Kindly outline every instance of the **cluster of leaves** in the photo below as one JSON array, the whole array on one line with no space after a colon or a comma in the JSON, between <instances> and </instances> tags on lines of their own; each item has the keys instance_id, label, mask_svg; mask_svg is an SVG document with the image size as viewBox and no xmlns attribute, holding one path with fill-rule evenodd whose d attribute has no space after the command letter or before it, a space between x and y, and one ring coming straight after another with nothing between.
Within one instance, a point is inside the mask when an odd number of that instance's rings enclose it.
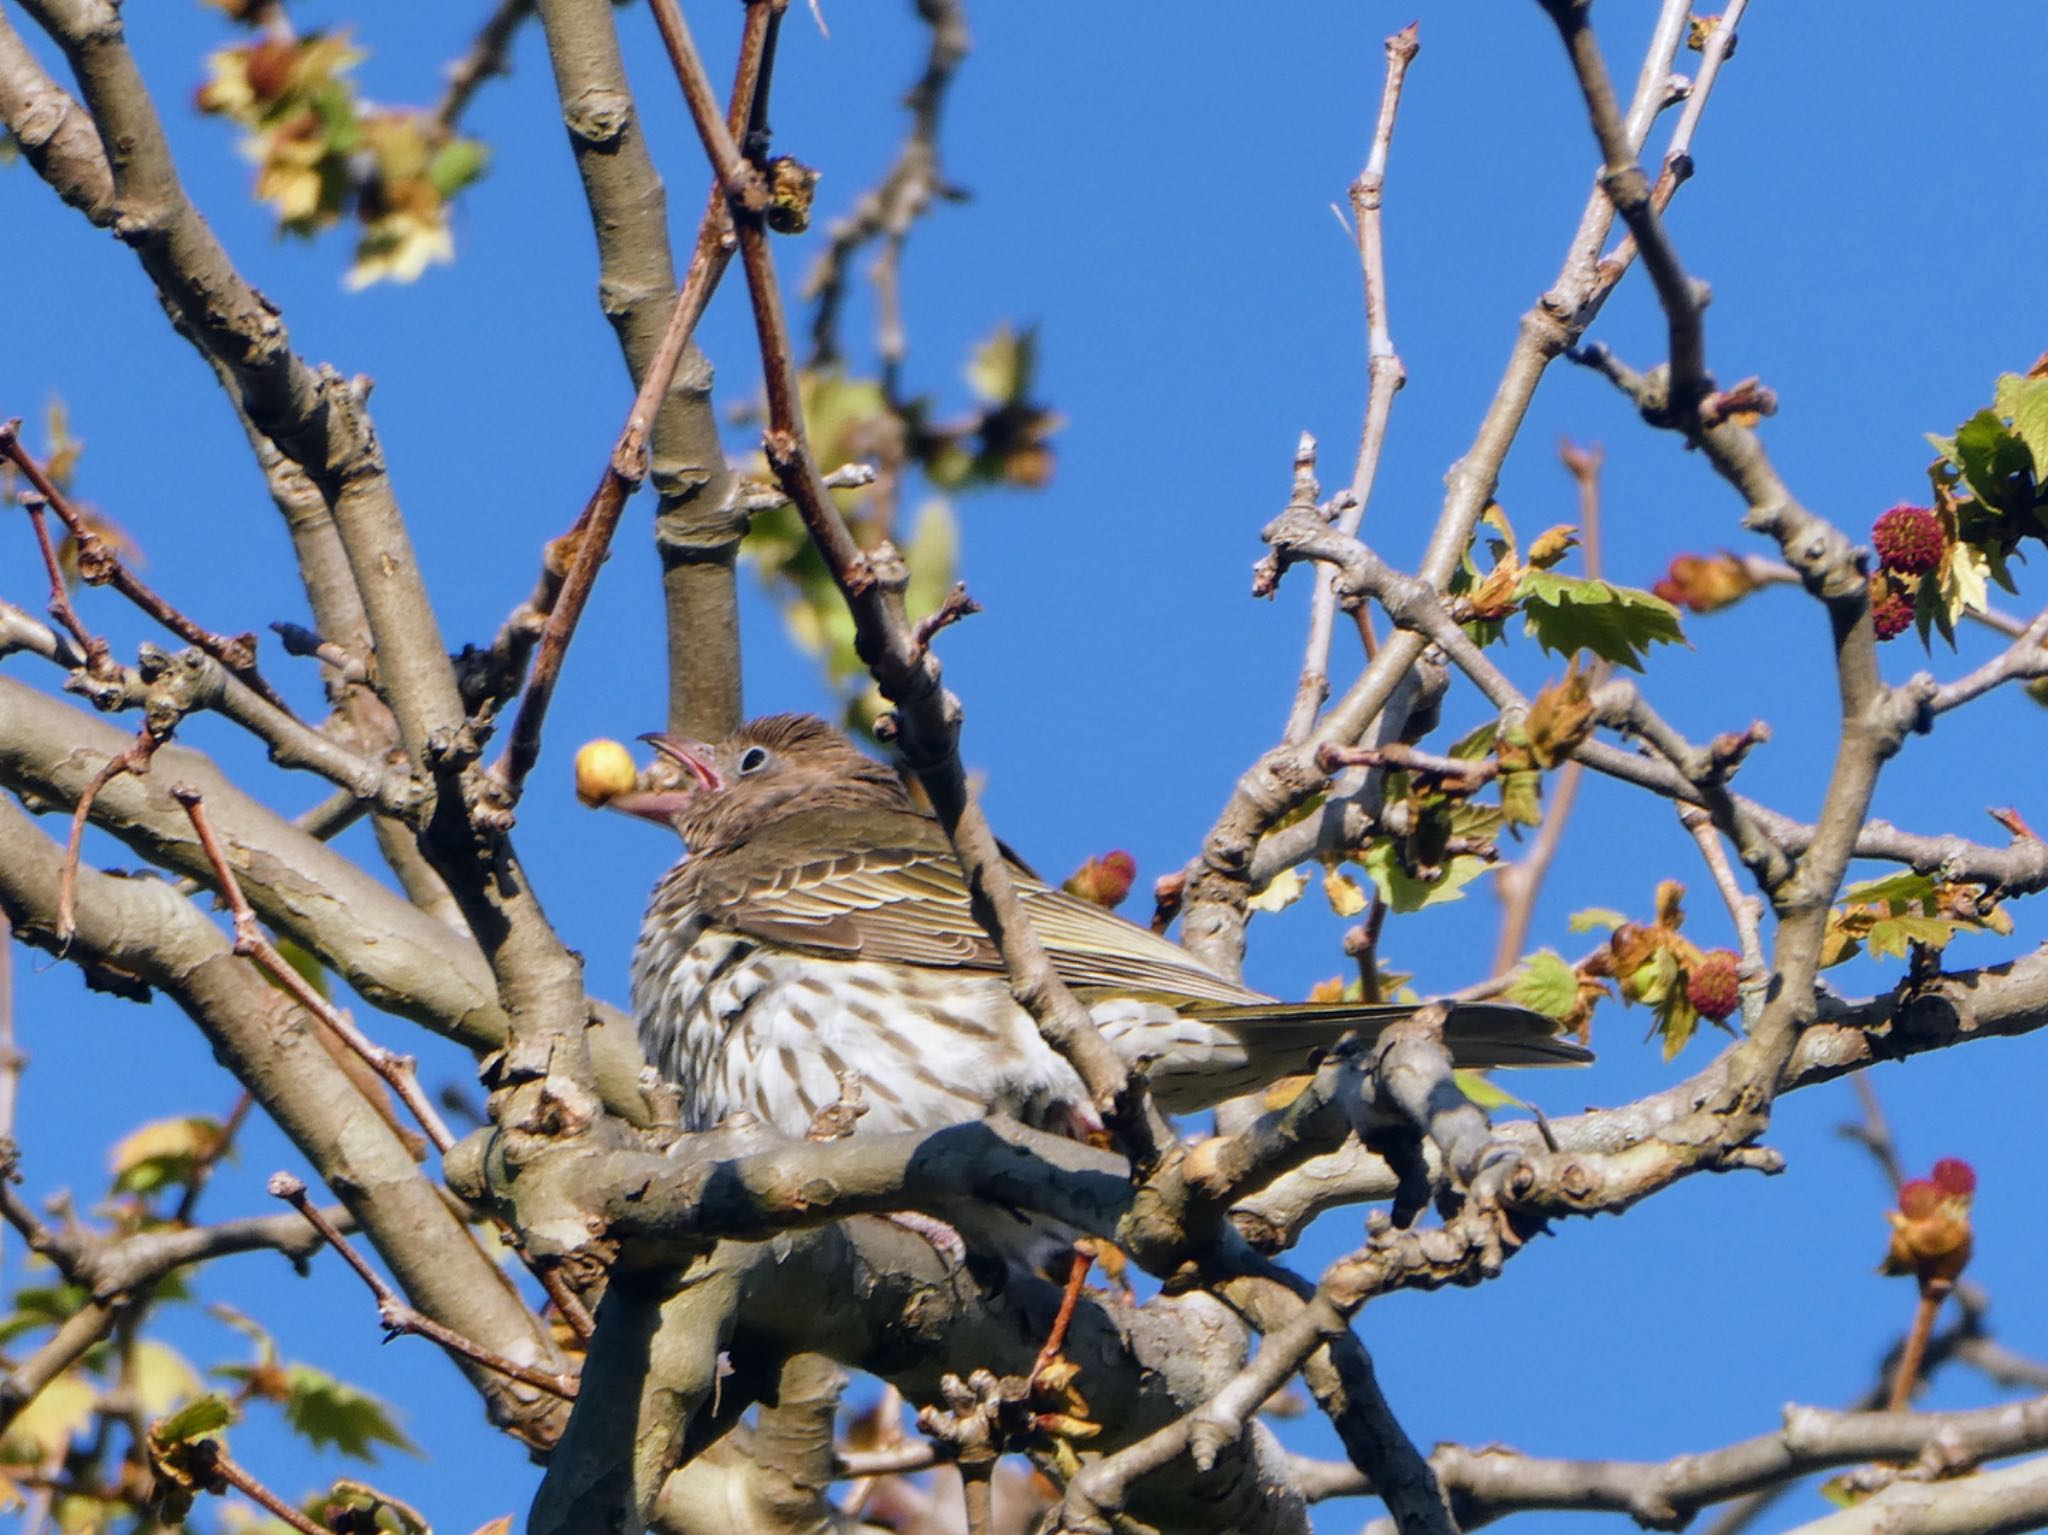
<instances>
[{"instance_id":1,"label":"cluster of leaves","mask_svg":"<svg viewBox=\"0 0 2048 1535\"><path fill-rule=\"evenodd\" d=\"M53 1488L49 1514L56 1529L93 1533L121 1527L150 1510L174 1522L195 1491L218 1490L207 1468L220 1448L218 1434L256 1403L275 1410L310 1447L373 1463L380 1445L418 1454L386 1404L309 1364L283 1360L269 1334L256 1323L221 1305L207 1308L212 1318L253 1342L253 1356L199 1368L151 1327L169 1308L193 1306L197 1297L176 1272L129 1301L116 1327L14 1413L0 1437L0 1508L19 1499L23 1479ZM109 1195L94 1208L97 1234L114 1241L175 1225L188 1211L195 1191L230 1152L232 1125L196 1114L147 1123L118 1142L111 1154ZM31 1258L26 1282L17 1287L0 1322L0 1349L7 1356L39 1346L93 1303L92 1295ZM52 1217L69 1223L77 1217L60 1201ZM144 1436L133 1426L153 1419L157 1426Z\"/></svg>"},{"instance_id":2,"label":"cluster of leaves","mask_svg":"<svg viewBox=\"0 0 2048 1535\"><path fill-rule=\"evenodd\" d=\"M1998 903L1996 893L1974 884L1940 881L1931 875L1906 871L1847 888L1840 903L1831 914L1821 952L1821 966L1830 968L1866 951L1873 957L1911 958L1916 955L1937 956L1960 931L1989 932L2009 937L2013 930L2012 918Z\"/></svg>"},{"instance_id":3,"label":"cluster of leaves","mask_svg":"<svg viewBox=\"0 0 2048 1535\"><path fill-rule=\"evenodd\" d=\"M1652 1009L1651 1035L1662 1039L1665 1060L1673 1059L1695 1035L1702 1017L1723 1027L1736 1008L1736 955L1725 949L1702 950L1683 934L1685 886L1669 879L1658 886L1651 921L1636 923L1615 910L1593 909L1576 913L1569 922L1572 932L1608 931L1608 941L1574 968L1553 956L1540 965L1531 962L1515 994L1518 1000L1584 1028L1605 981L1612 980L1623 1002ZM1569 974L1569 1013L1556 1010L1567 996L1563 971Z\"/></svg>"},{"instance_id":4,"label":"cluster of leaves","mask_svg":"<svg viewBox=\"0 0 2048 1535\"><path fill-rule=\"evenodd\" d=\"M195 98L201 111L228 118L244 129L243 149L259 166L254 195L275 208L281 231L310 237L350 217L358 228L355 258L345 281L352 289L383 280L414 281L431 265L454 259L448 210L454 197L483 174L489 154L480 142L460 136L429 111L381 107L363 100L349 72L367 55L352 45L346 30L294 36L270 29L252 41L218 50L209 59L209 77Z\"/></svg>"},{"instance_id":5,"label":"cluster of leaves","mask_svg":"<svg viewBox=\"0 0 2048 1535\"><path fill-rule=\"evenodd\" d=\"M1495 502L1483 516L1493 566L1482 574L1469 548L1451 584L1450 596L1472 639L1484 646L1504 637L1506 620L1519 611L1526 631L1544 651L1568 658L1585 655L1640 672L1652 644L1683 643L1678 611L1660 595L1591 578L1565 575L1556 568L1578 543L1576 526L1556 525L1538 537L1523 556L1504 510Z\"/></svg>"},{"instance_id":6,"label":"cluster of leaves","mask_svg":"<svg viewBox=\"0 0 2048 1535\"><path fill-rule=\"evenodd\" d=\"M825 467L867 461L879 469L874 485L834 493L861 547L897 542L911 576L905 603L913 619L936 609L957 578L959 534L951 496L999 486L1038 489L1051 478L1054 461L1050 440L1060 420L1033 397L1037 345L1033 332L1004 326L974 351L965 373L977 405L959 420L939 421L929 399L897 400L884 380L825 369L806 370L799 382L813 452ZM844 721L851 729L868 733L882 705L855 650L853 624L834 584L793 507L784 506L755 517L744 548L758 570L781 594L786 624L799 646L823 660L828 679L844 700ZM912 474L941 493L920 504L906 538L898 538L898 509ZM771 478L764 459L754 469L759 479Z\"/></svg>"},{"instance_id":7,"label":"cluster of leaves","mask_svg":"<svg viewBox=\"0 0 2048 1535\"><path fill-rule=\"evenodd\" d=\"M1923 644L1934 630L1953 643L1955 620L1968 609L1984 610L1990 581L2015 591L2007 565L2026 539L2048 542L2048 355L2023 375L2005 373L1995 383L1993 403L1970 417L1949 436L1928 436L1938 455L1929 470L1935 513L1944 537L1938 566L1910 584L1914 621Z\"/></svg>"}]
</instances>

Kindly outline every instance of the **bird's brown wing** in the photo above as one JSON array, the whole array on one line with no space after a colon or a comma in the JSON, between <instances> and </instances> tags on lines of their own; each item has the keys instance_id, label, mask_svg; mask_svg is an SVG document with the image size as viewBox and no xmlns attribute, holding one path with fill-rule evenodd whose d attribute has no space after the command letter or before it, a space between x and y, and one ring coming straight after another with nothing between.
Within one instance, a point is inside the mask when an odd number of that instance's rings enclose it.
<instances>
[{"instance_id":1,"label":"bird's brown wing","mask_svg":"<svg viewBox=\"0 0 2048 1535\"><path fill-rule=\"evenodd\" d=\"M786 817L753 833L742 847L695 864L693 905L713 925L769 943L827 958L1000 973L1002 959L971 910L967 888L950 843L935 822L917 813L817 811ZM1014 864L1011 871L1028 914L1062 979L1080 994L1115 994L1170 1002L1248 1003L1271 1000L1213 974L1179 946L1100 907L1053 889Z\"/></svg>"}]
</instances>

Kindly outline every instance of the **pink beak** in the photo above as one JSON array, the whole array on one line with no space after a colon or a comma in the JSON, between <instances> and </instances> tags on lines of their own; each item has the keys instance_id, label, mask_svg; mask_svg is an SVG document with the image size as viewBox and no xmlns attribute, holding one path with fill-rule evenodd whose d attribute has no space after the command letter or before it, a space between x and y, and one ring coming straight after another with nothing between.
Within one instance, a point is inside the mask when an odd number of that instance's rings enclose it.
<instances>
[{"instance_id":1,"label":"pink beak","mask_svg":"<svg viewBox=\"0 0 2048 1535\"><path fill-rule=\"evenodd\" d=\"M693 774L704 791L715 792L723 787L723 781L712 763L709 749L700 743L659 733L647 733L638 738L651 746L660 755L685 768Z\"/></svg>"},{"instance_id":2,"label":"pink beak","mask_svg":"<svg viewBox=\"0 0 2048 1535\"><path fill-rule=\"evenodd\" d=\"M711 762L708 750L699 743L650 732L640 737L660 755L688 770L694 781L666 790L632 790L613 796L604 802L604 807L664 825L699 792L714 792L722 786L722 780Z\"/></svg>"}]
</instances>

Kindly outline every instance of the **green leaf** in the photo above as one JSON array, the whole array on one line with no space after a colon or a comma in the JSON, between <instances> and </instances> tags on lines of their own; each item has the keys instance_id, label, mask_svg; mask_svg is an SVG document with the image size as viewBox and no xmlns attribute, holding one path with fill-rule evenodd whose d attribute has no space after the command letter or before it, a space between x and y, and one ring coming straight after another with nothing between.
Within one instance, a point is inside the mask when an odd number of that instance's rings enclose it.
<instances>
[{"instance_id":1,"label":"green leaf","mask_svg":"<svg viewBox=\"0 0 2048 1535\"><path fill-rule=\"evenodd\" d=\"M981 399L993 406L1019 402L1029 395L1035 370L1036 328L1027 327L1020 331L1005 322L989 339L976 348L966 368L966 377L970 386Z\"/></svg>"},{"instance_id":2,"label":"green leaf","mask_svg":"<svg viewBox=\"0 0 2048 1535\"><path fill-rule=\"evenodd\" d=\"M1960 427L1954 440L1957 463L1973 495L1987 506L2009 512L2026 510L2031 504L2033 459L2026 442L2012 432L1995 411L1985 408Z\"/></svg>"},{"instance_id":3,"label":"green leaf","mask_svg":"<svg viewBox=\"0 0 2048 1535\"><path fill-rule=\"evenodd\" d=\"M1529 956L1507 994L1512 1000L1552 1018L1567 1019L1577 1008L1579 992L1578 976L1572 966L1554 951L1546 948Z\"/></svg>"},{"instance_id":4,"label":"green leaf","mask_svg":"<svg viewBox=\"0 0 2048 1535\"><path fill-rule=\"evenodd\" d=\"M1842 900L1847 903L1870 904L1885 902L1918 902L1932 898L1937 888L1937 881L1930 875L1907 870L1848 887L1842 891Z\"/></svg>"},{"instance_id":5,"label":"green leaf","mask_svg":"<svg viewBox=\"0 0 2048 1535\"><path fill-rule=\"evenodd\" d=\"M1505 1107L1530 1108L1529 1104L1504 1090L1490 1077L1476 1070L1458 1069L1453 1073L1455 1084L1466 1098L1480 1108L1489 1112Z\"/></svg>"},{"instance_id":6,"label":"green leaf","mask_svg":"<svg viewBox=\"0 0 2048 1535\"><path fill-rule=\"evenodd\" d=\"M289 1394L285 1406L287 1421L317 1449L331 1444L342 1453L366 1461L376 1461L375 1445L386 1444L413 1455L421 1453L398 1427L390 1408L377 1398L349 1386L310 1366L294 1363L286 1371Z\"/></svg>"},{"instance_id":7,"label":"green leaf","mask_svg":"<svg viewBox=\"0 0 2048 1535\"><path fill-rule=\"evenodd\" d=\"M1437 904L1461 899L1464 886L1491 869L1492 865L1473 854L1457 854L1443 865L1434 881L1421 881L1401 865L1394 842L1384 839L1369 846L1359 862L1395 914L1406 914Z\"/></svg>"},{"instance_id":8,"label":"green leaf","mask_svg":"<svg viewBox=\"0 0 2048 1535\"><path fill-rule=\"evenodd\" d=\"M233 1420L233 1412L227 1401L220 1396L209 1394L197 1398L152 1425L150 1436L159 1446L189 1442L213 1433L229 1425Z\"/></svg>"},{"instance_id":9,"label":"green leaf","mask_svg":"<svg viewBox=\"0 0 2048 1535\"><path fill-rule=\"evenodd\" d=\"M91 1299L85 1287L69 1284L52 1286L30 1286L19 1289L14 1296L14 1313L0 1321L0 1344L11 1342L18 1337L41 1328L59 1326Z\"/></svg>"},{"instance_id":10,"label":"green leaf","mask_svg":"<svg viewBox=\"0 0 2048 1535\"><path fill-rule=\"evenodd\" d=\"M1447 756L1462 761L1480 761L1494 752L1499 729L1499 720L1493 719L1484 722L1448 748Z\"/></svg>"},{"instance_id":11,"label":"green leaf","mask_svg":"<svg viewBox=\"0 0 2048 1535\"><path fill-rule=\"evenodd\" d=\"M2048 378L2029 378L2007 372L1998 379L1995 394L1995 410L2010 420L2013 434L2025 443L2031 455L2036 483L2048 476Z\"/></svg>"},{"instance_id":12,"label":"green leaf","mask_svg":"<svg viewBox=\"0 0 2048 1535\"><path fill-rule=\"evenodd\" d=\"M1652 643L1684 643L1677 609L1652 593L1592 579L1563 576L1552 570L1525 570L1518 589L1528 631L1544 650L1568 657L1585 650L1614 664L1640 671Z\"/></svg>"},{"instance_id":13,"label":"green leaf","mask_svg":"<svg viewBox=\"0 0 2048 1535\"><path fill-rule=\"evenodd\" d=\"M1598 930L1612 931L1621 926L1628 920L1624 913L1608 908L1588 908L1572 914L1568 919L1568 930L1573 933L1582 933Z\"/></svg>"},{"instance_id":14,"label":"green leaf","mask_svg":"<svg viewBox=\"0 0 2048 1535\"><path fill-rule=\"evenodd\" d=\"M902 552L909 574L904 596L907 613L914 621L936 611L955 582L959 540L956 519L949 501L935 497L920 505L911 537Z\"/></svg>"},{"instance_id":15,"label":"green leaf","mask_svg":"<svg viewBox=\"0 0 2048 1535\"><path fill-rule=\"evenodd\" d=\"M490 155L488 147L477 140L457 137L442 145L429 162L426 180L445 201L480 178L488 166Z\"/></svg>"}]
</instances>

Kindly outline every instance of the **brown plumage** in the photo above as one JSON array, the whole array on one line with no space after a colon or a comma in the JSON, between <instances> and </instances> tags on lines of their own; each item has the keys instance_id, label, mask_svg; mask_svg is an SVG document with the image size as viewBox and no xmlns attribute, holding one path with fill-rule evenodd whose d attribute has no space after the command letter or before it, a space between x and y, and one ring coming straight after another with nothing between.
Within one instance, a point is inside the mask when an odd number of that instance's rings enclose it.
<instances>
[{"instance_id":1,"label":"brown plumage","mask_svg":"<svg viewBox=\"0 0 2048 1535\"><path fill-rule=\"evenodd\" d=\"M943 829L910 802L895 774L815 717L781 714L754 721L716 745L651 738L693 781L660 805L691 851L657 886L634 960L633 1002L647 1056L683 1089L685 1125L702 1129L743 1108L793 1135L838 1098L842 1072L861 1076L868 1131L932 1128L1003 1111L1043 1125L1085 1123L1087 1098L1077 1078L1011 998L999 955L971 912L965 882ZM1042 882L1013 862L1020 898L1062 979L1088 1004L1113 1047L1147 1070L1159 1101L1171 1112L1190 1112L1303 1068L1316 1046L1408 1016L1408 1006L1285 1004L1215 974L1168 940ZM1446 1033L1464 1065L1568 1064L1591 1058L1537 1013L1486 1004L1454 1011Z\"/></svg>"}]
</instances>

